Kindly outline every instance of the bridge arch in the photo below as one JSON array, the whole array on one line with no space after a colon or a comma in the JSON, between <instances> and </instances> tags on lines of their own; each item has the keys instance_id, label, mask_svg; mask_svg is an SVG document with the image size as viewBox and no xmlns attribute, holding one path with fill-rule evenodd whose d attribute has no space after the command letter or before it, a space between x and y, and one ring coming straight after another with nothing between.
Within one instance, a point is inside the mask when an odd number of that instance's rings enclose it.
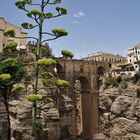
<instances>
[{"instance_id":1,"label":"bridge arch","mask_svg":"<svg viewBox=\"0 0 140 140\"><path fill-rule=\"evenodd\" d=\"M91 113L91 108L92 104L91 101L91 97L90 90L91 92L91 87L89 79L85 76L81 75L79 75L76 80L77 83L77 80L80 84L80 91L79 100L78 98L76 105L77 103L77 112L80 112L75 116L80 118L76 118L76 120L80 120L80 124L81 128L80 126L81 129L77 131L81 131L76 133L78 134L76 135L82 135L82 138L85 139L90 139L91 126L91 122L90 120L91 118L89 117Z\"/></svg>"},{"instance_id":2,"label":"bridge arch","mask_svg":"<svg viewBox=\"0 0 140 140\"><path fill-rule=\"evenodd\" d=\"M99 66L97 69L97 75L102 76L105 74L105 70L104 66Z\"/></svg>"},{"instance_id":3,"label":"bridge arch","mask_svg":"<svg viewBox=\"0 0 140 140\"><path fill-rule=\"evenodd\" d=\"M80 81L81 85L81 92L83 92L85 90L89 90L90 88L90 86L88 78L87 78L84 76L80 76L76 79Z\"/></svg>"},{"instance_id":4,"label":"bridge arch","mask_svg":"<svg viewBox=\"0 0 140 140\"><path fill-rule=\"evenodd\" d=\"M91 140L98 131L99 119L98 100L99 94L98 90L101 84L98 83L101 83L97 80L101 80L101 82L102 82L101 78L107 73L109 68L108 63L104 62L88 61L68 59L58 59L58 61L59 65L57 65L58 73L59 78L68 80L71 84L71 91L72 91L70 95L72 97L74 109L72 115L72 132L74 136L75 139L77 134L78 135L82 135L82 139L87 140ZM80 85L80 89L76 90L75 89L74 84L75 86L75 81L78 81ZM80 125L82 125L78 127L81 129L78 134L76 128L76 126L77 128L77 124ZM79 108L75 106L79 104L80 109L77 109ZM80 119L76 117L80 115ZM73 88L75 94L71 94L73 93ZM78 112L77 110L79 110L79 114Z\"/></svg>"}]
</instances>

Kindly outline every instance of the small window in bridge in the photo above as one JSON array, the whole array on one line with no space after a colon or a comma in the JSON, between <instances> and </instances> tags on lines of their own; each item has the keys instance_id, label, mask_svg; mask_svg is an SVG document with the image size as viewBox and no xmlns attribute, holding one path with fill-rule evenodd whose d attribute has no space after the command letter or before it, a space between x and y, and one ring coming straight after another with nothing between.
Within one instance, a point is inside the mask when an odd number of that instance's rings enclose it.
<instances>
[{"instance_id":1,"label":"small window in bridge","mask_svg":"<svg viewBox=\"0 0 140 140\"><path fill-rule=\"evenodd\" d=\"M80 71L81 72L83 72L83 68L81 66Z\"/></svg>"}]
</instances>

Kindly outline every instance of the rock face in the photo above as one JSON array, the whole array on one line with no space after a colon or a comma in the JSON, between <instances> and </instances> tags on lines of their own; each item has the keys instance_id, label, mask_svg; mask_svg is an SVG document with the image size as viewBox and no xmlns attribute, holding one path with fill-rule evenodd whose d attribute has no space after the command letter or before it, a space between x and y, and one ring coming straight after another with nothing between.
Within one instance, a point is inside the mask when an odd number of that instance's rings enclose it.
<instances>
[{"instance_id":1,"label":"rock face","mask_svg":"<svg viewBox=\"0 0 140 140\"><path fill-rule=\"evenodd\" d=\"M137 94L135 89L129 89L129 88L122 93L119 93L117 89L115 88L110 88L103 91L100 91L99 103L100 115L101 122L100 122L102 130L102 132L106 137L107 140L109 139L112 140L140 140L140 98L137 97Z\"/></svg>"},{"instance_id":2,"label":"rock face","mask_svg":"<svg viewBox=\"0 0 140 140\"><path fill-rule=\"evenodd\" d=\"M7 133L8 135L7 131L8 133L7 125L8 127L7 117L7 113L4 103L3 95L2 97L0 93L0 140L7 140L8 138L8 137Z\"/></svg>"},{"instance_id":3,"label":"rock face","mask_svg":"<svg viewBox=\"0 0 140 140\"><path fill-rule=\"evenodd\" d=\"M61 94L60 91L59 92L57 88L54 88L50 89L40 90L40 93L43 97L48 96L53 98L54 102L52 103L47 104L37 103L37 130L36 135L38 140L63 140L67 139L67 140L71 139L71 122L72 108L73 108L71 99L66 95L66 93ZM32 103L30 102L26 99L27 94L28 93L24 92L23 93L15 97L11 96L9 102L9 108L11 124L11 130L12 140L31 140L32 136L32 125L31 127L32 118L31 113L32 115ZM3 98L0 95L0 140L7 140L7 117L6 110L4 104ZM31 87L27 88L31 91L32 91Z\"/></svg>"}]
</instances>

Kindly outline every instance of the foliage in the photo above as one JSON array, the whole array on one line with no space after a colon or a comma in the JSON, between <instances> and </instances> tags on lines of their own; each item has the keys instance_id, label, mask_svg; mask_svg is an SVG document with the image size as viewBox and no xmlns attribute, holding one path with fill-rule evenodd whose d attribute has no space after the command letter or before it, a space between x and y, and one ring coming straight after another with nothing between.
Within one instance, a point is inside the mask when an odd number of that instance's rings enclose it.
<instances>
[{"instance_id":1,"label":"foliage","mask_svg":"<svg viewBox=\"0 0 140 140\"><path fill-rule=\"evenodd\" d=\"M3 51L6 52L13 52L17 51L16 46L17 48L17 43L13 41L14 42L11 42L5 45L7 46L4 46Z\"/></svg>"},{"instance_id":2,"label":"foliage","mask_svg":"<svg viewBox=\"0 0 140 140\"><path fill-rule=\"evenodd\" d=\"M40 56L43 57L52 57L52 50L47 43L45 44L43 44L40 49ZM29 51L32 53L36 54L37 52L37 45L35 44L29 44Z\"/></svg>"},{"instance_id":3,"label":"foliage","mask_svg":"<svg viewBox=\"0 0 140 140\"><path fill-rule=\"evenodd\" d=\"M5 65L7 67L12 66L16 66L17 64L17 60L13 58L8 58L4 60L3 59L3 63L2 61L3 65Z\"/></svg>"},{"instance_id":4,"label":"foliage","mask_svg":"<svg viewBox=\"0 0 140 140\"><path fill-rule=\"evenodd\" d=\"M109 84L113 86L113 87L117 87L118 85L118 83L116 77L111 77L109 80Z\"/></svg>"},{"instance_id":5,"label":"foliage","mask_svg":"<svg viewBox=\"0 0 140 140\"><path fill-rule=\"evenodd\" d=\"M57 12L62 15L66 15L67 13L67 9L62 7L56 7Z\"/></svg>"},{"instance_id":6,"label":"foliage","mask_svg":"<svg viewBox=\"0 0 140 140\"><path fill-rule=\"evenodd\" d=\"M69 84L66 80L60 80L60 79L56 81L56 86L59 88L66 88L70 85Z\"/></svg>"},{"instance_id":7,"label":"foliage","mask_svg":"<svg viewBox=\"0 0 140 140\"><path fill-rule=\"evenodd\" d=\"M57 28L53 29L52 28L52 32L56 37L67 36L68 34L68 32L63 29Z\"/></svg>"},{"instance_id":8,"label":"foliage","mask_svg":"<svg viewBox=\"0 0 140 140\"><path fill-rule=\"evenodd\" d=\"M27 96L28 101L34 102L42 100L42 96L38 94L31 94Z\"/></svg>"},{"instance_id":9,"label":"foliage","mask_svg":"<svg viewBox=\"0 0 140 140\"><path fill-rule=\"evenodd\" d=\"M15 37L16 34L14 30L12 29L10 30L8 30L4 32L4 35L8 37Z\"/></svg>"},{"instance_id":10,"label":"foliage","mask_svg":"<svg viewBox=\"0 0 140 140\"><path fill-rule=\"evenodd\" d=\"M5 74L6 73L11 75L11 79L9 84L11 85L19 81L25 76L27 72L25 67L23 67L21 62L16 59L12 58L4 58L6 59L1 59L0 62L0 72L1 74Z\"/></svg>"},{"instance_id":11,"label":"foliage","mask_svg":"<svg viewBox=\"0 0 140 140\"><path fill-rule=\"evenodd\" d=\"M41 58L43 59L39 59L37 62L38 65L41 66L51 66L56 64L56 61L54 59L50 58Z\"/></svg>"},{"instance_id":12,"label":"foliage","mask_svg":"<svg viewBox=\"0 0 140 140\"><path fill-rule=\"evenodd\" d=\"M29 29L33 28L33 25L27 22L25 22L20 25L25 29Z\"/></svg>"},{"instance_id":13,"label":"foliage","mask_svg":"<svg viewBox=\"0 0 140 140\"><path fill-rule=\"evenodd\" d=\"M17 94L21 93L24 89L23 87L19 86L12 88L12 91L11 92L15 94Z\"/></svg>"},{"instance_id":14,"label":"foliage","mask_svg":"<svg viewBox=\"0 0 140 140\"><path fill-rule=\"evenodd\" d=\"M55 76L50 72L43 72L41 75L43 79L51 79Z\"/></svg>"},{"instance_id":15,"label":"foliage","mask_svg":"<svg viewBox=\"0 0 140 140\"><path fill-rule=\"evenodd\" d=\"M55 80L53 79L43 79L42 81L44 86L47 87L54 86L55 84Z\"/></svg>"},{"instance_id":16,"label":"foliage","mask_svg":"<svg viewBox=\"0 0 140 140\"><path fill-rule=\"evenodd\" d=\"M104 84L105 87L111 86L116 87L120 86L119 85L122 81L122 77L120 76L116 77L110 77L105 79Z\"/></svg>"},{"instance_id":17,"label":"foliage","mask_svg":"<svg viewBox=\"0 0 140 140\"><path fill-rule=\"evenodd\" d=\"M17 59L23 63L31 63L29 62L33 63L35 61L33 56L24 54L21 54L23 55L19 55L21 56Z\"/></svg>"},{"instance_id":18,"label":"foliage","mask_svg":"<svg viewBox=\"0 0 140 140\"><path fill-rule=\"evenodd\" d=\"M37 18L39 18L43 17L43 14L39 11L35 9L32 10L26 13L28 14L25 14L29 17L33 17L33 16Z\"/></svg>"},{"instance_id":19,"label":"foliage","mask_svg":"<svg viewBox=\"0 0 140 140\"><path fill-rule=\"evenodd\" d=\"M125 81L121 81L121 82L118 87L118 91L121 92L123 92L128 86L127 82Z\"/></svg>"},{"instance_id":20,"label":"foliage","mask_svg":"<svg viewBox=\"0 0 140 140\"><path fill-rule=\"evenodd\" d=\"M53 99L49 97L45 98L43 98L43 102L46 104L53 102Z\"/></svg>"},{"instance_id":21,"label":"foliage","mask_svg":"<svg viewBox=\"0 0 140 140\"><path fill-rule=\"evenodd\" d=\"M27 22L22 23L22 27L25 29L32 29L37 27L38 28L38 32L37 37L28 37L36 40L36 45L30 50L35 54L34 73L34 79L32 84L34 88L33 89L33 94L28 96L27 99L32 102L33 102L32 111L32 139L34 140L38 139L35 133L36 133L34 125L37 121L36 122L37 116L36 112L37 114L36 107L37 107L36 102L44 100L41 95L38 94L38 90L39 76L40 76L39 72L42 71L42 67L48 67L56 64L56 61L53 59L48 57L48 53L49 55L50 53L47 48L43 47L45 43L49 41L54 40L60 37L66 36L69 34L68 33L65 29L57 28L51 30L51 32L44 32L44 25L46 19L46 21L49 19L58 17L62 15L66 15L67 13L67 9L63 7L58 7L60 6L55 7L55 10L57 10L53 13L52 9L51 12L47 11L47 6L51 6L49 5L55 6L55 4L61 3L61 0L48 0L36 1L37 3L34 3L35 1L29 0L18 0L15 4L18 8L19 9L24 11L25 13L26 11L26 16L33 20L32 24ZM45 73L41 75L44 79L44 83L47 84L49 81L52 85L54 82L53 75L52 75L49 73ZM58 81L57 80L56 85L62 88L68 87L68 82L64 81ZM71 53L69 57L73 57ZM30 9L30 6L34 7ZM34 8L37 6L37 7L35 10ZM47 102L51 101L51 99L48 101ZM42 39L45 38L44 40Z\"/></svg>"},{"instance_id":22,"label":"foliage","mask_svg":"<svg viewBox=\"0 0 140 140\"><path fill-rule=\"evenodd\" d=\"M119 84L119 86L120 88L125 89L126 89L128 85L127 82L123 81Z\"/></svg>"},{"instance_id":23,"label":"foliage","mask_svg":"<svg viewBox=\"0 0 140 140\"><path fill-rule=\"evenodd\" d=\"M4 87L7 86L11 80L11 75L9 74L4 73L6 74L0 74L0 89L6 88Z\"/></svg>"},{"instance_id":24,"label":"foliage","mask_svg":"<svg viewBox=\"0 0 140 140\"><path fill-rule=\"evenodd\" d=\"M61 53L63 56L67 58L68 57L73 58L74 54L73 56L73 53L67 50L62 50Z\"/></svg>"}]
</instances>

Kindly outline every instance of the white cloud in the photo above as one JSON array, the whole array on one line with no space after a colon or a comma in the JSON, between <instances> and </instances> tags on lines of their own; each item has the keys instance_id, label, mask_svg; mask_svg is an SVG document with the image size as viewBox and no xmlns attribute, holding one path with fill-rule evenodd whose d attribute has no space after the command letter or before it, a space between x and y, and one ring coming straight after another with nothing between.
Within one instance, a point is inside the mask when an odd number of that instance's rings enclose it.
<instances>
[{"instance_id":1,"label":"white cloud","mask_svg":"<svg viewBox=\"0 0 140 140\"><path fill-rule=\"evenodd\" d=\"M83 23L78 20L75 20L71 22L74 24L81 24Z\"/></svg>"},{"instance_id":2,"label":"white cloud","mask_svg":"<svg viewBox=\"0 0 140 140\"><path fill-rule=\"evenodd\" d=\"M74 13L74 17L81 17L85 16L85 13L81 11L79 12L75 14Z\"/></svg>"}]
</instances>

